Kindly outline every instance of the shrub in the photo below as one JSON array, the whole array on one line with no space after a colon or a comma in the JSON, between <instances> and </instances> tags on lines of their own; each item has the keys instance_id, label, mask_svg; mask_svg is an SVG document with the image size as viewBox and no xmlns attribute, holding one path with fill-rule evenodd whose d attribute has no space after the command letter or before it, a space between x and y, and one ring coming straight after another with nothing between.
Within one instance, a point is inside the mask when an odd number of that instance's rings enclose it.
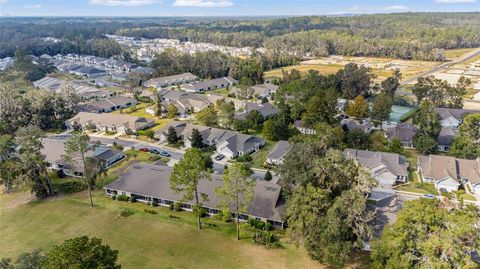
<instances>
[{"instance_id":1,"label":"shrub","mask_svg":"<svg viewBox=\"0 0 480 269\"><path fill-rule=\"evenodd\" d=\"M69 181L65 181L55 185L57 191L64 194L69 194L78 192L82 191L86 189L86 185L83 182L71 180Z\"/></svg>"},{"instance_id":2,"label":"shrub","mask_svg":"<svg viewBox=\"0 0 480 269\"><path fill-rule=\"evenodd\" d=\"M207 210L204 208L200 206L196 205L195 205L193 209L193 214L196 216L205 217L207 214Z\"/></svg>"},{"instance_id":3,"label":"shrub","mask_svg":"<svg viewBox=\"0 0 480 269\"><path fill-rule=\"evenodd\" d=\"M154 200L153 202L152 200L151 206L153 207L157 207L158 205L158 203Z\"/></svg>"},{"instance_id":4,"label":"shrub","mask_svg":"<svg viewBox=\"0 0 480 269\"><path fill-rule=\"evenodd\" d=\"M223 209L225 210L221 210L215 217L223 222L230 222L232 219L232 214L230 209Z\"/></svg>"},{"instance_id":5,"label":"shrub","mask_svg":"<svg viewBox=\"0 0 480 269\"><path fill-rule=\"evenodd\" d=\"M177 211L181 211L181 207L179 202L174 202L174 203L170 205L171 209L171 210L175 211L179 212Z\"/></svg>"},{"instance_id":6,"label":"shrub","mask_svg":"<svg viewBox=\"0 0 480 269\"><path fill-rule=\"evenodd\" d=\"M267 231L269 231L273 230L273 225L272 224L267 222L266 224L265 222L265 227L263 228Z\"/></svg>"},{"instance_id":7,"label":"shrub","mask_svg":"<svg viewBox=\"0 0 480 269\"><path fill-rule=\"evenodd\" d=\"M133 215L134 212L128 209L124 209L120 212L120 216L123 217L128 217L132 215Z\"/></svg>"},{"instance_id":8,"label":"shrub","mask_svg":"<svg viewBox=\"0 0 480 269\"><path fill-rule=\"evenodd\" d=\"M136 202L136 197L135 197L132 195L131 197L130 195L129 202L134 203Z\"/></svg>"},{"instance_id":9,"label":"shrub","mask_svg":"<svg viewBox=\"0 0 480 269\"><path fill-rule=\"evenodd\" d=\"M116 195L112 195L111 198L112 200L116 200Z\"/></svg>"},{"instance_id":10,"label":"shrub","mask_svg":"<svg viewBox=\"0 0 480 269\"><path fill-rule=\"evenodd\" d=\"M173 215L171 215L170 213L169 218L174 219L180 219L180 217Z\"/></svg>"},{"instance_id":11,"label":"shrub","mask_svg":"<svg viewBox=\"0 0 480 269\"><path fill-rule=\"evenodd\" d=\"M271 232L259 231L255 233L253 239L255 243L265 245L265 246L270 248L273 247L279 247L280 245L278 238Z\"/></svg>"},{"instance_id":12,"label":"shrub","mask_svg":"<svg viewBox=\"0 0 480 269\"><path fill-rule=\"evenodd\" d=\"M155 214L154 215L159 213L154 210L148 209L144 209L144 212L151 214Z\"/></svg>"},{"instance_id":13,"label":"shrub","mask_svg":"<svg viewBox=\"0 0 480 269\"><path fill-rule=\"evenodd\" d=\"M252 161L252 157L250 155L246 154L239 156L235 159L238 162L248 162Z\"/></svg>"},{"instance_id":14,"label":"shrub","mask_svg":"<svg viewBox=\"0 0 480 269\"><path fill-rule=\"evenodd\" d=\"M256 229L262 230L265 226L265 222L259 220L253 219L250 218L248 221L249 224Z\"/></svg>"},{"instance_id":15,"label":"shrub","mask_svg":"<svg viewBox=\"0 0 480 269\"><path fill-rule=\"evenodd\" d=\"M120 201L124 201L125 202L129 201L129 196L125 195L118 195L116 198L116 200Z\"/></svg>"}]
</instances>

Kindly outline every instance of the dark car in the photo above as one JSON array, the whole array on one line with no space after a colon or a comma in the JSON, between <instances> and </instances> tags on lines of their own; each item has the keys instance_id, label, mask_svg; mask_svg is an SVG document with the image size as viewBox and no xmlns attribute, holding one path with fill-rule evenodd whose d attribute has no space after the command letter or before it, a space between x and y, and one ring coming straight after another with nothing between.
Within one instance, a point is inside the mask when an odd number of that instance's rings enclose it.
<instances>
[{"instance_id":1,"label":"dark car","mask_svg":"<svg viewBox=\"0 0 480 269\"><path fill-rule=\"evenodd\" d=\"M171 155L171 154L165 151L161 151L160 154L161 156L166 157L170 157Z\"/></svg>"},{"instance_id":2,"label":"dark car","mask_svg":"<svg viewBox=\"0 0 480 269\"><path fill-rule=\"evenodd\" d=\"M215 158L215 160L219 161L222 160L225 156L221 154L218 154Z\"/></svg>"},{"instance_id":3,"label":"dark car","mask_svg":"<svg viewBox=\"0 0 480 269\"><path fill-rule=\"evenodd\" d=\"M156 149L150 149L149 152L153 154L160 154L160 151Z\"/></svg>"},{"instance_id":4,"label":"dark car","mask_svg":"<svg viewBox=\"0 0 480 269\"><path fill-rule=\"evenodd\" d=\"M145 152L149 152L150 151L149 148L140 148L139 151Z\"/></svg>"}]
</instances>

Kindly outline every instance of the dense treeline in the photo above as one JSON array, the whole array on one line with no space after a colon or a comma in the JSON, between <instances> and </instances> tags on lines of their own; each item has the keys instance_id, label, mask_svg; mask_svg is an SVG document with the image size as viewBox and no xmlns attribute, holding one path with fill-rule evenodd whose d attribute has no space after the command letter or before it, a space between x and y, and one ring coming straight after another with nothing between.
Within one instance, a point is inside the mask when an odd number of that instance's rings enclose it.
<instances>
[{"instance_id":1,"label":"dense treeline","mask_svg":"<svg viewBox=\"0 0 480 269\"><path fill-rule=\"evenodd\" d=\"M0 32L0 57L10 56L20 44L36 54L47 52L54 53L85 53L103 56L110 56L118 52L114 50L103 52L95 50L93 45L89 45L89 40L103 39L103 34L116 34L149 38L174 38L182 41L203 42L240 47L248 46L270 48L274 53L286 52L299 56L323 56L333 54L360 56L364 55L429 60L444 60L440 49L444 49L480 46L480 13L404 13L402 14L386 14L340 17L314 16L307 17L235 19L199 18L79 18L37 18L23 19L6 18L2 19L3 28ZM43 42L40 38L50 36L64 40L55 44Z\"/></svg>"}]
</instances>

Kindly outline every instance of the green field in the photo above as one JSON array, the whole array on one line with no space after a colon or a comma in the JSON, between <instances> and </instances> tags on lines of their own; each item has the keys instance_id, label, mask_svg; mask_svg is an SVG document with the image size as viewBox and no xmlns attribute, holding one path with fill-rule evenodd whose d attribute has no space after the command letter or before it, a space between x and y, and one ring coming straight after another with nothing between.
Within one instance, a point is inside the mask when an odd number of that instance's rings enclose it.
<instances>
[{"instance_id":1,"label":"green field","mask_svg":"<svg viewBox=\"0 0 480 269\"><path fill-rule=\"evenodd\" d=\"M147 205L113 201L105 197L100 190L94 193L95 208L89 208L85 193L53 198L45 201L26 202L31 195L27 193L17 193L9 195L0 195L0 213L2 217L0 224L0 257L17 257L20 253L38 248L46 249L68 238L83 235L99 237L112 247L119 250L119 258L123 268L324 268L306 256L305 251L284 243L281 249L269 249L253 243L250 237L237 242L234 236L234 226L210 218L205 220L210 225L202 231L196 230L195 220L190 212L173 212L166 208L151 208L159 213L154 215L144 212ZM127 207L135 213L127 218L120 217L119 212Z\"/></svg>"},{"instance_id":2,"label":"green field","mask_svg":"<svg viewBox=\"0 0 480 269\"><path fill-rule=\"evenodd\" d=\"M446 58L450 59L459 57L473 50L473 48L464 48L460 49L453 49L445 50L445 52L444 54Z\"/></svg>"}]
</instances>

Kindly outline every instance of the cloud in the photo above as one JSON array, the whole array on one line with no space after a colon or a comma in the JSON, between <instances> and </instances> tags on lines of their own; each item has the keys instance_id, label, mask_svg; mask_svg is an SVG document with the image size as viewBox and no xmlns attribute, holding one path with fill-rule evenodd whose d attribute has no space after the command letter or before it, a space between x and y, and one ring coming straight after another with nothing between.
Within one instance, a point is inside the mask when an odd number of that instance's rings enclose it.
<instances>
[{"instance_id":1,"label":"cloud","mask_svg":"<svg viewBox=\"0 0 480 269\"><path fill-rule=\"evenodd\" d=\"M112 6L135 6L150 5L160 1L154 0L89 0L89 4L97 5Z\"/></svg>"},{"instance_id":2,"label":"cloud","mask_svg":"<svg viewBox=\"0 0 480 269\"><path fill-rule=\"evenodd\" d=\"M393 6L389 6L385 8L387 11L398 12L404 12L409 10L410 9L406 6L402 5L391 5Z\"/></svg>"},{"instance_id":3,"label":"cloud","mask_svg":"<svg viewBox=\"0 0 480 269\"><path fill-rule=\"evenodd\" d=\"M475 3L478 1L476 0L435 0L435 3L440 3L453 4L470 3Z\"/></svg>"},{"instance_id":4,"label":"cloud","mask_svg":"<svg viewBox=\"0 0 480 269\"><path fill-rule=\"evenodd\" d=\"M172 6L185 7L225 7L232 6L234 3L230 0L175 0L175 1Z\"/></svg>"},{"instance_id":5,"label":"cloud","mask_svg":"<svg viewBox=\"0 0 480 269\"><path fill-rule=\"evenodd\" d=\"M42 7L42 5L40 4L28 4L30 5L25 5L25 8L30 9L38 9Z\"/></svg>"}]
</instances>

